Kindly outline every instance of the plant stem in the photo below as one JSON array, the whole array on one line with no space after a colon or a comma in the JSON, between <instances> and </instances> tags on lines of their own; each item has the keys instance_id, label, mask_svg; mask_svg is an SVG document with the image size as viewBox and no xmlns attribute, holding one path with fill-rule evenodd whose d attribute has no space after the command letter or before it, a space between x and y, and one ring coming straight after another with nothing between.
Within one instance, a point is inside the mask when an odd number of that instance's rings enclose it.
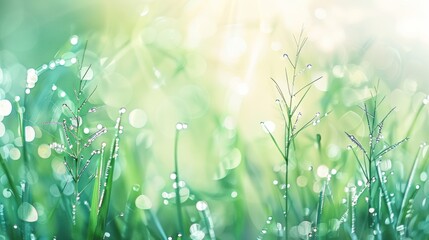
<instances>
[{"instance_id":1,"label":"plant stem","mask_svg":"<svg viewBox=\"0 0 429 240\"><path fill-rule=\"evenodd\" d=\"M180 130L176 129L175 139L174 146L174 166L176 178L175 177L175 181L176 189L175 187L176 201L176 206L178 221L180 234L184 234L184 228L183 223L182 210L180 194L179 178L178 159L178 146L179 134Z\"/></svg>"}]
</instances>

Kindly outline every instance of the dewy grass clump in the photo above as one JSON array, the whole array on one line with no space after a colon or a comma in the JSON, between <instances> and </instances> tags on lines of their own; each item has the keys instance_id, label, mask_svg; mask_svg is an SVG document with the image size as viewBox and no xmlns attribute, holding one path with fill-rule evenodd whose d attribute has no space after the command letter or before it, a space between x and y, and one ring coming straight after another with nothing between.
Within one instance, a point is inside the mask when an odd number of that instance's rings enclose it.
<instances>
[{"instance_id":1,"label":"dewy grass clump","mask_svg":"<svg viewBox=\"0 0 429 240\"><path fill-rule=\"evenodd\" d=\"M277 222L277 229L282 229L277 233L278 237L284 236L288 239L289 232L290 204L291 203L289 190L291 186L290 181L290 165L292 161L298 161L294 155L293 150L298 147L294 144L296 138L302 131L310 126L316 125L328 114L321 115L318 111L314 116L308 120L304 120L301 124L303 115L299 110L305 98L309 92L313 84L321 79L322 76L308 82L302 83L302 74L306 71L312 68L312 64L306 64L304 68L300 68L300 56L307 40L302 31L298 38L295 38L296 49L296 53L293 59L287 54L282 55L288 61L290 69L285 67L285 74L287 90L286 95L277 81L272 79L280 96L276 101L280 109L282 116L284 128L283 146L279 145L278 141L273 137L270 125L265 122L260 122L263 129L269 134L277 149L281 155L285 165L285 173L283 186L284 191L282 194L284 201L284 205L282 206L284 219L282 228L281 222ZM323 204L323 197L319 202ZM322 191L321 196L325 196ZM323 206L320 206L320 212ZM266 230L261 233L265 234Z\"/></svg>"},{"instance_id":2,"label":"dewy grass clump","mask_svg":"<svg viewBox=\"0 0 429 240\"><path fill-rule=\"evenodd\" d=\"M427 116L425 105L429 102L427 96L408 122L400 118L395 123L394 108L385 110L378 85L372 96L364 102L360 110L363 121L357 128L342 127L342 120L335 119L337 112L344 112L347 107L332 103L333 116L315 111L307 115L308 101L312 88L322 77L308 78L313 65L302 62L303 50L307 40L302 33L295 39L296 53L283 55L286 62L285 80L272 80L280 98L275 101L280 111L282 133L274 133L275 123L270 121L261 122L261 127L268 135L263 138L273 142L277 152L270 157L275 157L276 163L266 173L254 164L259 160L258 150L264 145L252 145L255 141L245 138L238 127L218 125L214 134L222 146L216 156L224 166L224 172L213 180L213 188L200 189L196 183L201 180L198 170L185 164L188 156L193 161L206 161L215 148L209 140L207 150L207 159L188 154L179 147L183 140L189 148L188 136L194 136L198 146L210 137L198 132L198 122L188 118L191 128L181 121L171 128L169 142L158 141L154 130L152 142L166 152L168 166L161 166L163 155L148 150L152 145L139 146L131 130L122 136L125 108L120 108L117 116L109 117L97 106L97 87L104 83L92 79L98 75L98 68L85 63L93 61L96 66L99 59L88 59L88 50L74 35L56 59L38 68L28 69L24 94L12 97L15 101L0 99L2 122L7 122L7 138L1 137L0 174L0 239L190 239L194 240L215 239L425 239L429 237L427 184L428 174L428 146L423 143L417 150L412 143L421 119ZM146 138L150 129L140 129ZM216 121L224 118L212 112ZM147 127L151 127L151 118L147 117ZM343 140L350 146L340 148ZM161 168L168 170L162 174L157 172ZM331 137L339 129L339 136ZM396 126L407 126L404 131ZM365 126L363 135L360 126Z\"/></svg>"}]
</instances>

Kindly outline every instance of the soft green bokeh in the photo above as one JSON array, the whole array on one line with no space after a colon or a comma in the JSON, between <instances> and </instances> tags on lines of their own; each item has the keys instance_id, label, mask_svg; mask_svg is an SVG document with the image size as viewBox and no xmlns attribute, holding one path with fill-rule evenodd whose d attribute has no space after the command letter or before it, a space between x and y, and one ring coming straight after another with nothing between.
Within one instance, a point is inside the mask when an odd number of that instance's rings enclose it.
<instances>
[{"instance_id":1,"label":"soft green bokeh","mask_svg":"<svg viewBox=\"0 0 429 240\"><path fill-rule=\"evenodd\" d=\"M303 124L318 112L330 114L315 126L310 126L297 139L292 163L291 202L294 210L290 228L292 236L304 238L309 224L314 223L319 194L328 175L333 175L330 184L334 204L328 201L321 229L333 229L347 208L345 187L363 180L359 167L347 146L352 144L343 131L351 132L360 139L368 136L364 113L359 107L370 98L378 83L380 97L386 97L380 108L381 115L396 107L384 127L385 140L391 144L409 135L410 140L386 158L386 172L396 172L388 189L396 194L399 205L414 157L421 144L428 141L427 126L428 109L423 104L429 91L426 62L429 55L429 32L425 24L429 19L429 5L424 1L297 1L183 1L51 1L0 1L0 151L17 183L25 179L30 185L31 205L25 205L25 212L38 213L38 220L31 225L37 237L70 236L71 224L68 206L58 203L60 196L57 188L66 182L66 172L61 155L47 147L51 142L61 142L61 129L57 123L66 115L61 107L64 102L72 107L76 78L77 64L70 63L50 69L49 64L61 59L76 59L80 62L87 42L83 66L90 69L92 76L85 91L86 96L96 89L89 102L98 111L83 118L86 125L92 134L100 123L112 130L119 108L126 107L119 161L115 171L109 230L113 239L120 237L121 215L126 209L127 197L135 184L140 185L137 208L151 208L168 236L176 236L178 230L173 197L166 206L163 196L174 192L170 175L174 170L173 156L176 122L188 123L188 130L180 132L179 153L180 176L195 197L184 202L187 234L192 223L203 221L195 206L200 199L208 202L217 239L255 239L264 227L269 229L267 238L275 237L276 222L282 223L282 193L279 189L284 181L284 163L269 136L260 126L260 121L271 121L275 126L274 136L282 144L283 132L282 118L274 99L280 98L270 77L275 79L286 93L285 66L291 75L289 61L282 55L287 52L292 58L296 51L294 40L302 29L308 41L301 55L299 87L320 76L324 77L313 86L299 110L303 116L298 124ZM19 132L18 110L14 99L18 96L23 104L28 69L41 69L47 64L27 98L25 124L34 128L35 139L27 144L30 157L29 169L24 169L22 143ZM424 219L429 211L424 203L429 192L427 162L425 158L420 164L412 186L421 184L416 199L416 238L428 236ZM1 176L0 201L7 208L11 198L5 189L9 188L6 176ZM141 234L138 223L151 222L148 212L142 210L134 227L136 234ZM365 225L365 204L360 201L359 224ZM48 215L53 211L54 224L48 225ZM70 196L73 189L64 189ZM317 133L321 137L318 149ZM91 196L89 187L85 199ZM18 224L11 220L7 226ZM273 220L265 224L270 215Z\"/></svg>"}]
</instances>

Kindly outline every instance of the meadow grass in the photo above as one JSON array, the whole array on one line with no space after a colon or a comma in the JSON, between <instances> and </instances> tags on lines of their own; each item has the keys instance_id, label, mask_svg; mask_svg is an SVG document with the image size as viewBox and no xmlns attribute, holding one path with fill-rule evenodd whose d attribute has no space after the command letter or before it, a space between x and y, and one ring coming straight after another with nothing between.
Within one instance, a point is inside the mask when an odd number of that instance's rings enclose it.
<instances>
[{"instance_id":1,"label":"meadow grass","mask_svg":"<svg viewBox=\"0 0 429 240\"><path fill-rule=\"evenodd\" d=\"M56 59L51 66L29 70L24 98L16 98L16 120L9 130L16 131L20 140L12 143L23 152L19 161L11 161L11 157L3 152L0 157L2 197L0 201L0 236L5 239L268 239L424 239L428 237L426 184L428 163L427 145L413 146L412 135L420 128L419 120L425 117L425 104L420 105L409 117L411 125L396 130L391 126L401 125L401 119L395 118L395 107L385 109L386 99L381 97L380 83L375 86L371 96L358 109L363 120L358 129L346 129L342 139L349 142L349 146L328 142L331 122L336 129L341 122L333 118L337 110L333 107L326 113L317 112L308 115L306 100L310 100L312 87L323 78L310 75L313 65L303 62L303 51L307 39L302 32L294 39L296 53L283 55L286 64L284 80L271 79L279 97L275 101L280 113L281 133L274 132L273 122L265 121L260 124L277 153L251 148L253 140L244 139L238 129L232 130L217 123L218 135L227 149L214 189L197 189L198 174L189 174L182 160L180 144L183 138L197 130L179 121L171 133L174 137L171 145L164 145L166 151L172 153L170 175L160 177L164 183L161 187L148 184L146 158L138 165L135 152L145 151L126 141L128 124L122 119L126 108L120 108L115 121L100 112L99 107L92 99L102 81L87 80L94 70L85 58L86 45L79 45L68 51L73 52L76 59ZM37 148L29 139L33 133L27 129L41 123L40 132L46 133L40 140L49 142L53 154L43 163ZM71 81L52 86L43 75L56 74ZM274 158L276 163L271 165L264 158ZM149 196L148 191L157 192L158 198ZM193 141L200 141L206 137L198 135ZM266 147L258 141L257 148ZM128 170L122 176L116 173ZM62 60L71 64L61 64Z\"/></svg>"}]
</instances>

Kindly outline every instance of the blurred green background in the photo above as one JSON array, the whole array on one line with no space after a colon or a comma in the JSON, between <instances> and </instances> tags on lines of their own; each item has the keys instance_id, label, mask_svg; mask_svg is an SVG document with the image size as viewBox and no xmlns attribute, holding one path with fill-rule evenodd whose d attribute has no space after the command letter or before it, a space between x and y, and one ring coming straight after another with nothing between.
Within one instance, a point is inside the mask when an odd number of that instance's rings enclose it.
<instances>
[{"instance_id":1,"label":"blurred green background","mask_svg":"<svg viewBox=\"0 0 429 240\"><path fill-rule=\"evenodd\" d=\"M374 87L380 80L381 96L387 96L382 111L397 107L386 131L386 138L400 140L413 125L411 140L406 149L395 157L413 156L422 142L427 141L426 122L428 112L426 108L414 124L413 118L429 92L427 60L429 56L429 3L425 1L277 1L234 0L230 1L157 1L153 0L133 1L12 1L0 0L0 130L1 154L19 173L21 156L14 97L24 95L28 68L36 69L69 53L79 58L86 41L85 67L90 64L94 75L89 84L98 88L89 102L103 111L89 120L94 127L99 123L106 124L115 120L120 106L127 109L119 163L116 173L117 188L112 212L119 212L133 183L141 185L143 193L148 196L169 234L173 235L175 220L164 203L161 193L172 189L169 176L173 169L173 147L176 122L186 122L190 127L180 135L179 156L181 177L192 190L209 203L219 239L256 237L268 216L275 215L278 192L272 182L277 179L283 163L268 135L260 126L260 121L271 121L276 127L274 134L280 140L282 135L282 119L274 100L279 96L270 77L285 85L284 69L289 63L282 55L287 52L291 57L295 52L294 37L303 29L308 41L301 56L300 65L312 64L312 68L302 73L301 85L321 76L300 110L308 120L317 112L332 112L318 126L308 128L298 139L301 150L299 154L300 161L293 168L301 178L298 184L315 197L299 206L313 210L327 169L336 169L337 195L344 194L344 187L358 178L358 169L353 159L345 151L349 141L343 131L351 132L361 137L366 135L362 111L357 107L370 97ZM61 157L46 147L58 138L57 129L45 123L59 118L61 110L57 102L62 91L70 96L74 85L66 77L72 73L66 67L60 66L42 73L28 100L28 124L34 129L35 139L31 141L34 193L36 203L54 181L49 175L61 175ZM404 179L411 166L392 156L395 167ZM322 155L317 155L316 134L322 135ZM423 195L429 195L429 185L425 184ZM425 183L426 177L419 175L418 180ZM59 88L51 91L53 85ZM6 181L2 178L3 189Z\"/></svg>"}]
</instances>

